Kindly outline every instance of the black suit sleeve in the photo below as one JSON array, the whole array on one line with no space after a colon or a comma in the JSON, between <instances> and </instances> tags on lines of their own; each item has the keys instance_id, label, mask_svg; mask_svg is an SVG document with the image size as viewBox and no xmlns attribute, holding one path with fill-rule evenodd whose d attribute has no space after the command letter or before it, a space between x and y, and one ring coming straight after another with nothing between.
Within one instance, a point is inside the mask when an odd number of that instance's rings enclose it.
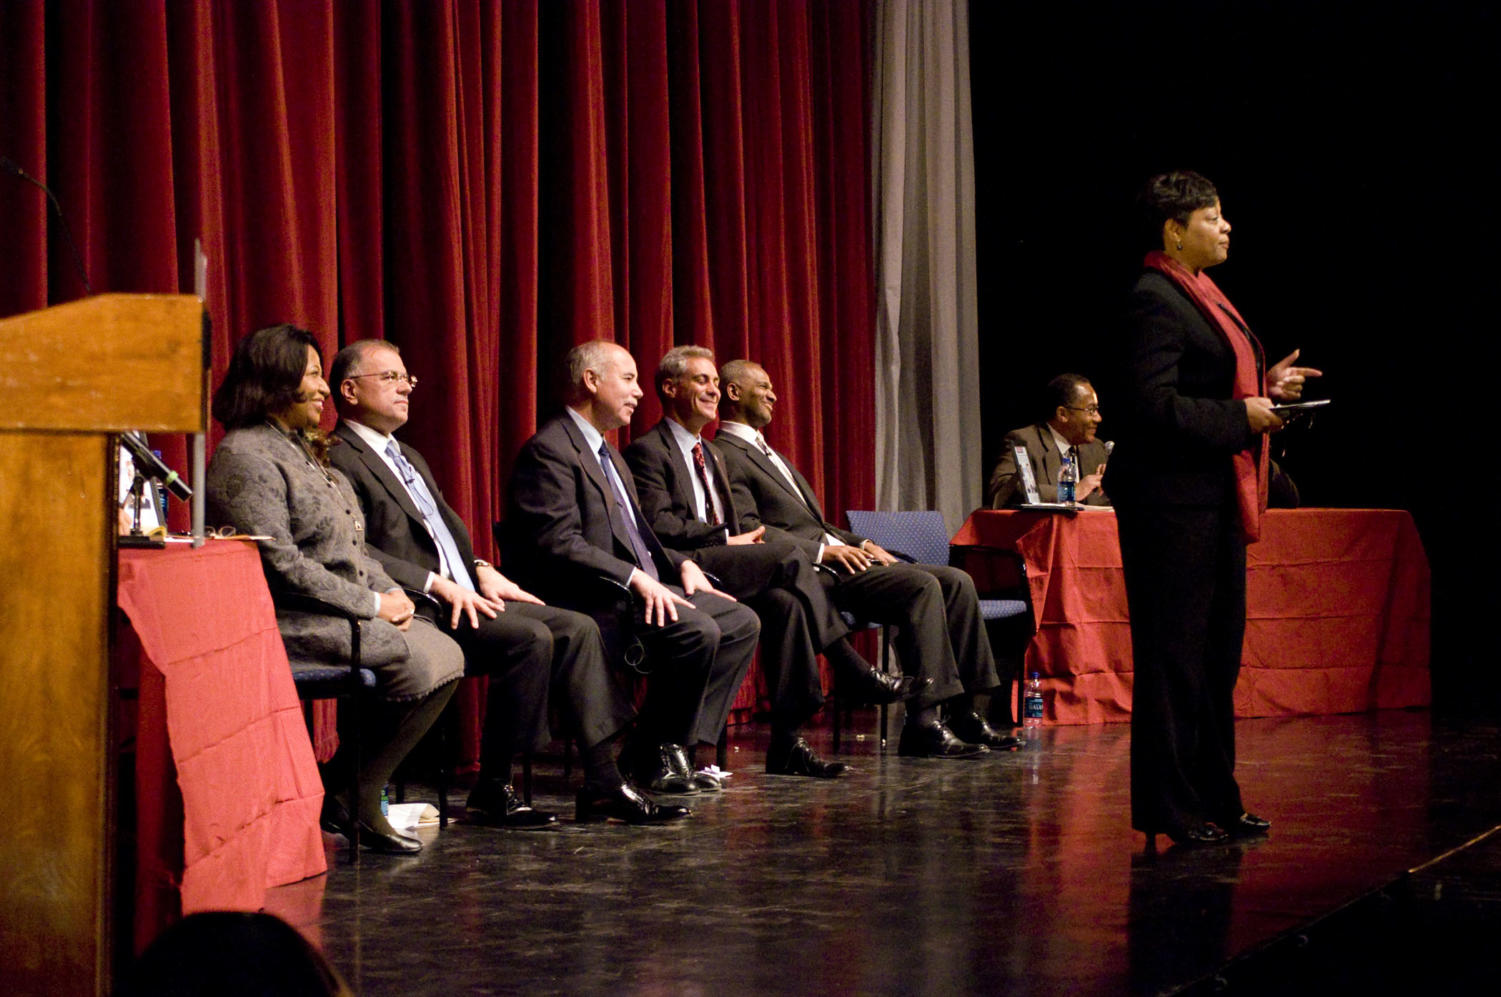
<instances>
[{"instance_id":1,"label":"black suit sleeve","mask_svg":"<svg viewBox=\"0 0 1501 997\"><path fill-rule=\"evenodd\" d=\"M763 519L761 509L767 487L782 487L770 483L760 471L752 465L744 449L735 441L726 439L721 449L729 473L730 491L740 532L752 532L758 528L765 527L764 541L768 542L781 541L790 543L804 550L812 560L818 557L822 544L817 541L808 540Z\"/></svg>"},{"instance_id":2,"label":"black suit sleeve","mask_svg":"<svg viewBox=\"0 0 1501 997\"><path fill-rule=\"evenodd\" d=\"M1132 417L1146 434L1184 446L1207 451L1234 452L1249 448L1256 440L1247 420L1244 402L1227 397L1184 394L1180 366L1193 327L1207 325L1192 304L1163 279L1141 280L1132 295L1128 312L1126 368Z\"/></svg>"},{"instance_id":3,"label":"black suit sleeve","mask_svg":"<svg viewBox=\"0 0 1501 997\"><path fill-rule=\"evenodd\" d=\"M525 544L542 556L537 568L555 576L547 588L554 591L576 584L590 585L603 579L625 589L634 566L588 541L584 534L572 459L538 434L522 448L512 474L507 532L513 538L525 538Z\"/></svg>"}]
</instances>

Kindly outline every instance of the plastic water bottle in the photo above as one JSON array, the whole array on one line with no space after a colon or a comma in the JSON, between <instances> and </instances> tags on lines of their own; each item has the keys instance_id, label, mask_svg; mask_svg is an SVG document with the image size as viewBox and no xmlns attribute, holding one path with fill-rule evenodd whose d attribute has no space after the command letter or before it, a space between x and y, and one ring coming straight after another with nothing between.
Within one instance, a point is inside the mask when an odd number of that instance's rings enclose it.
<instances>
[{"instance_id":1,"label":"plastic water bottle","mask_svg":"<svg viewBox=\"0 0 1501 997\"><path fill-rule=\"evenodd\" d=\"M1041 727L1044 715L1044 700L1039 673L1034 671L1026 683L1023 698L1023 726L1028 729Z\"/></svg>"},{"instance_id":2,"label":"plastic water bottle","mask_svg":"<svg viewBox=\"0 0 1501 997\"><path fill-rule=\"evenodd\" d=\"M1062 503L1075 503L1077 472L1073 455L1069 455L1063 462L1060 468L1057 490L1057 500Z\"/></svg>"}]
</instances>

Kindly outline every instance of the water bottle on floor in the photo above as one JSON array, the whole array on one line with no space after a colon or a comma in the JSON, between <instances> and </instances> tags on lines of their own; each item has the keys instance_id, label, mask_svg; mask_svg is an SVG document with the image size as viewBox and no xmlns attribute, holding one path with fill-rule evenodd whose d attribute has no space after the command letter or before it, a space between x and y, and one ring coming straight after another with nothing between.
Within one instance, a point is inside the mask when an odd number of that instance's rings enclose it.
<instances>
[{"instance_id":1,"label":"water bottle on floor","mask_svg":"<svg viewBox=\"0 0 1501 997\"><path fill-rule=\"evenodd\" d=\"M1024 728L1030 729L1041 728L1044 715L1044 702L1039 673L1034 671L1026 683L1023 698L1023 722Z\"/></svg>"}]
</instances>

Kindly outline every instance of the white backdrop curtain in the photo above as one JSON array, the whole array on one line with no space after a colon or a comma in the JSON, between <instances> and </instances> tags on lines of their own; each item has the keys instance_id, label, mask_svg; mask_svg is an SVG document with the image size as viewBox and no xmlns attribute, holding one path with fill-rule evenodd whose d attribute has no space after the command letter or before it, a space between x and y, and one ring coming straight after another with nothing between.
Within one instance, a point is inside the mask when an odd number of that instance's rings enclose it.
<instances>
[{"instance_id":1,"label":"white backdrop curtain","mask_svg":"<svg viewBox=\"0 0 1501 997\"><path fill-rule=\"evenodd\" d=\"M940 509L952 532L980 502L984 459L981 451L972 132L969 69L968 8L966 0L886 0L880 5L876 28L872 120L873 184L877 301L876 360L876 493L878 509Z\"/></svg>"}]
</instances>

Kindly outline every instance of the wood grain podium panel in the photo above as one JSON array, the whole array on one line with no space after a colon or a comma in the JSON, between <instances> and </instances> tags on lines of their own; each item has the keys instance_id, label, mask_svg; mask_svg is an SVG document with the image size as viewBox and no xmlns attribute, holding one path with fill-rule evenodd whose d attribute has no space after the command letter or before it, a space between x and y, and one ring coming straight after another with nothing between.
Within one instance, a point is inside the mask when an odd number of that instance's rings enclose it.
<instances>
[{"instance_id":1,"label":"wood grain podium panel","mask_svg":"<svg viewBox=\"0 0 1501 997\"><path fill-rule=\"evenodd\" d=\"M202 431L202 372L204 367L201 300L187 295L102 295L0 321L0 398L6 399L0 428L99 432L132 430L187 432Z\"/></svg>"},{"instance_id":2,"label":"wood grain podium panel","mask_svg":"<svg viewBox=\"0 0 1501 997\"><path fill-rule=\"evenodd\" d=\"M114 599L115 432L134 428L197 433L205 429L202 303L196 297L172 295L102 295L0 321L0 530L0 766L8 787L0 797L0 823L6 839L6 873L0 876L0 957L6 992L102 994L110 989L114 828L112 709L108 623Z\"/></svg>"},{"instance_id":3,"label":"wood grain podium panel","mask_svg":"<svg viewBox=\"0 0 1501 997\"><path fill-rule=\"evenodd\" d=\"M109 672L101 663L111 599L108 570L111 542L105 515L113 503L100 469L109 458L105 435L0 433L0 520L7 530L0 562L0 634L5 646L0 656L0 770L6 774L3 814L8 868L0 886L0 958L12 993L92 993L106 972L110 856L108 824L111 758L108 728Z\"/></svg>"}]
</instances>

